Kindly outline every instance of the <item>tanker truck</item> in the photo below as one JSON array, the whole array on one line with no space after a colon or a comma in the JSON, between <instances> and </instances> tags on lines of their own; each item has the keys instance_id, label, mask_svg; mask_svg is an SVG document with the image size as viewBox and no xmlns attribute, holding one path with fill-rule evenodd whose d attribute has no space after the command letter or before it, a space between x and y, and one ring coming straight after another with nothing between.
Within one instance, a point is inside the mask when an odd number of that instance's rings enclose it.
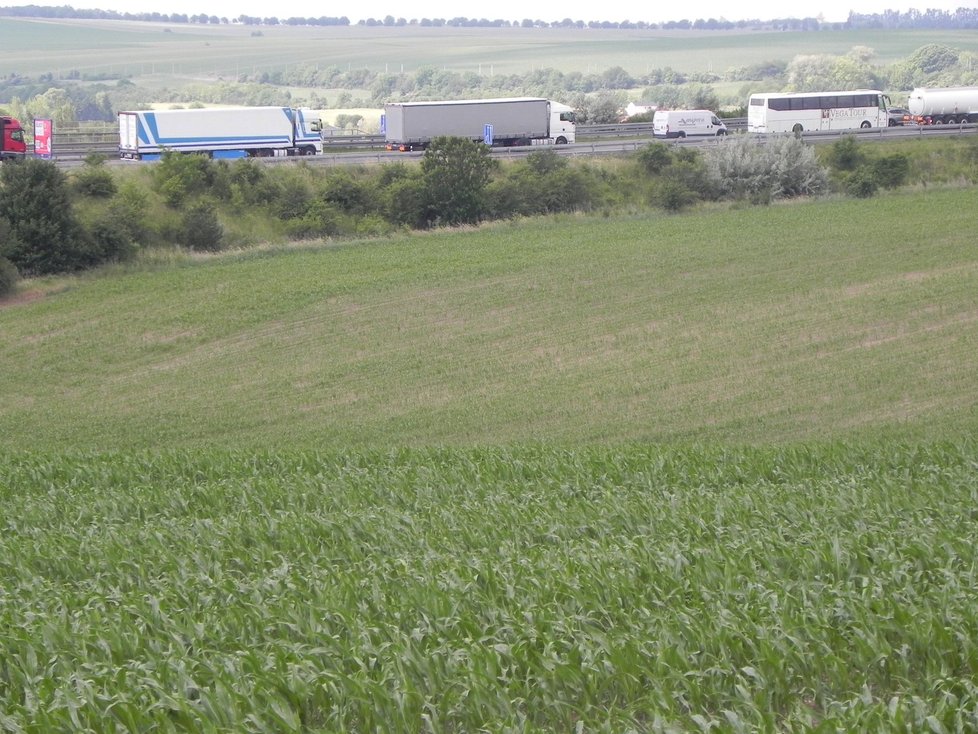
<instances>
[{"instance_id":1,"label":"tanker truck","mask_svg":"<svg viewBox=\"0 0 978 734\"><path fill-rule=\"evenodd\" d=\"M17 119L3 114L0 118L0 161L11 159L24 158L26 154L26 142L23 127Z\"/></svg>"},{"instance_id":2,"label":"tanker truck","mask_svg":"<svg viewBox=\"0 0 978 734\"><path fill-rule=\"evenodd\" d=\"M910 94L908 100L908 121L922 125L937 124L951 124L978 123L978 87L950 87L946 88L915 88Z\"/></svg>"},{"instance_id":3,"label":"tanker truck","mask_svg":"<svg viewBox=\"0 0 978 734\"><path fill-rule=\"evenodd\" d=\"M540 98L501 98L495 99L386 103L381 124L387 150L403 151L424 150L434 138L442 136L462 137L497 147L573 143L575 139L574 111L570 106Z\"/></svg>"},{"instance_id":4,"label":"tanker truck","mask_svg":"<svg viewBox=\"0 0 978 734\"><path fill-rule=\"evenodd\" d=\"M125 111L118 114L120 130L119 154L122 159L138 159L167 151L212 154L219 152L234 151L249 157L311 155L322 152L321 121L308 110L285 107L239 107L152 111Z\"/></svg>"}]
</instances>

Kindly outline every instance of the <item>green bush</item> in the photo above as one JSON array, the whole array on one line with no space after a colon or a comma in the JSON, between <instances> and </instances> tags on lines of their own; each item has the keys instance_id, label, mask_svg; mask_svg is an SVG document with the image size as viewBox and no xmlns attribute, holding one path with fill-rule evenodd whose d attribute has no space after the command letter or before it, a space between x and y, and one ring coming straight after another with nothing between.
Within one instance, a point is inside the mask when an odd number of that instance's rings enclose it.
<instances>
[{"instance_id":1,"label":"green bush","mask_svg":"<svg viewBox=\"0 0 978 734\"><path fill-rule=\"evenodd\" d=\"M215 171L212 163L205 155L175 153L167 150L153 168L153 180L155 188L169 207L178 208L189 199L206 193L215 179Z\"/></svg>"},{"instance_id":2,"label":"green bush","mask_svg":"<svg viewBox=\"0 0 978 734\"><path fill-rule=\"evenodd\" d=\"M20 275L15 265L6 258L0 256L0 298L13 293ZM3 232L0 232L1 237Z\"/></svg>"},{"instance_id":3,"label":"green bush","mask_svg":"<svg viewBox=\"0 0 978 734\"><path fill-rule=\"evenodd\" d=\"M355 216L363 216L375 211L377 207L373 191L367 183L356 176L355 172L347 169L336 169L331 171L321 180L319 196L325 201L335 206L344 213Z\"/></svg>"},{"instance_id":4,"label":"green bush","mask_svg":"<svg viewBox=\"0 0 978 734\"><path fill-rule=\"evenodd\" d=\"M104 216L98 219L89 229L90 236L92 241L93 253L99 262L124 261L132 258L137 250L132 238L131 230L123 214L116 210L109 209Z\"/></svg>"},{"instance_id":5,"label":"green bush","mask_svg":"<svg viewBox=\"0 0 978 734\"><path fill-rule=\"evenodd\" d=\"M419 174L396 179L383 189L383 212L386 219L395 225L412 228L419 228L425 226L425 185Z\"/></svg>"},{"instance_id":6,"label":"green bush","mask_svg":"<svg viewBox=\"0 0 978 734\"><path fill-rule=\"evenodd\" d=\"M656 187L654 195L654 202L667 211L676 213L695 203L697 194L680 181L666 178L660 181Z\"/></svg>"},{"instance_id":7,"label":"green bush","mask_svg":"<svg viewBox=\"0 0 978 734\"><path fill-rule=\"evenodd\" d=\"M879 185L875 174L871 165L865 165L850 174L845 178L844 187L847 194L859 198L869 198L873 196L878 192Z\"/></svg>"},{"instance_id":8,"label":"green bush","mask_svg":"<svg viewBox=\"0 0 978 734\"><path fill-rule=\"evenodd\" d=\"M142 244L148 244L151 236L149 227L147 223L147 213L149 205L148 197L145 189L131 182L124 182L109 204L108 213L111 219L118 225L124 227L131 242Z\"/></svg>"},{"instance_id":9,"label":"green bush","mask_svg":"<svg viewBox=\"0 0 978 734\"><path fill-rule=\"evenodd\" d=\"M819 164L813 148L794 136L780 136L762 142L745 135L728 136L706 152L706 174L717 196L761 202L782 198L816 195L824 192L828 186L828 174Z\"/></svg>"},{"instance_id":10,"label":"green bush","mask_svg":"<svg viewBox=\"0 0 978 734\"><path fill-rule=\"evenodd\" d=\"M71 182L74 190L81 195L97 198L108 198L114 195L118 189L113 175L101 165L90 165L86 164L83 168L71 175Z\"/></svg>"},{"instance_id":11,"label":"green bush","mask_svg":"<svg viewBox=\"0 0 978 734\"><path fill-rule=\"evenodd\" d=\"M846 135L831 146L828 157L830 165L835 169L841 171L854 171L865 162L865 156L854 136L850 135Z\"/></svg>"},{"instance_id":12,"label":"green bush","mask_svg":"<svg viewBox=\"0 0 978 734\"><path fill-rule=\"evenodd\" d=\"M432 140L421 161L421 168L425 197L425 221L428 225L437 224L462 224L478 222L486 210L485 191L496 163L490 156L490 148L484 144L457 137L439 137Z\"/></svg>"},{"instance_id":13,"label":"green bush","mask_svg":"<svg viewBox=\"0 0 978 734\"><path fill-rule=\"evenodd\" d=\"M902 153L895 153L890 155L886 155L875 160L871 164L874 177L879 186L890 189L898 187L906 183L909 177L910 168L909 157Z\"/></svg>"},{"instance_id":14,"label":"green bush","mask_svg":"<svg viewBox=\"0 0 978 734\"><path fill-rule=\"evenodd\" d=\"M71 199L67 177L50 161L32 158L0 166L0 217L7 221L11 235L10 240L4 247L4 254L24 275L47 274L74 271L97 264L98 260L85 231L77 219Z\"/></svg>"},{"instance_id":15,"label":"green bush","mask_svg":"<svg viewBox=\"0 0 978 734\"><path fill-rule=\"evenodd\" d=\"M311 202L302 216L293 218L286 222L286 234L293 239L302 239L335 236L341 234L344 230L344 216L334 205L321 199L317 199ZM351 230L355 228L351 226Z\"/></svg>"},{"instance_id":16,"label":"green bush","mask_svg":"<svg viewBox=\"0 0 978 734\"><path fill-rule=\"evenodd\" d=\"M184 214L182 220L180 243L192 250L199 251L218 251L223 247L224 231L212 204L204 200L191 206Z\"/></svg>"},{"instance_id":17,"label":"green bush","mask_svg":"<svg viewBox=\"0 0 978 734\"><path fill-rule=\"evenodd\" d=\"M671 164L673 159L670 147L664 143L660 142L653 142L640 150L638 154L638 161L643 170L650 174L655 175L660 173Z\"/></svg>"}]
</instances>

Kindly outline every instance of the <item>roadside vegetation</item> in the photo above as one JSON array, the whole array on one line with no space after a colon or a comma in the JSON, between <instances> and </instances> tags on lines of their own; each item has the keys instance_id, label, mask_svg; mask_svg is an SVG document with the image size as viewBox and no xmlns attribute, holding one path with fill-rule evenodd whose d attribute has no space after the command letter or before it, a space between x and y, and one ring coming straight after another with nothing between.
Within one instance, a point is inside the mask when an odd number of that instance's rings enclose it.
<instances>
[{"instance_id":1,"label":"roadside vegetation","mask_svg":"<svg viewBox=\"0 0 978 734\"><path fill-rule=\"evenodd\" d=\"M790 135L763 143L747 136L732 136L703 151L654 141L632 156L614 161L566 159L547 149L533 153L524 160L502 164L489 158L487 146L459 139L440 138L419 162L325 169L306 165L266 166L252 160L212 161L202 156L167 154L155 165L132 170L105 167L101 158L92 155L80 169L65 173L46 160L29 160L0 168L0 257L5 260L2 292L12 292L16 280L10 265L27 277L79 271L176 247L198 252L250 247L268 242L386 236L405 231L563 213L629 213L649 209L676 212L704 203L766 204L782 199L832 194L865 197L910 184L975 183L978 145L967 137L879 146L844 137L821 152Z\"/></svg>"}]
</instances>

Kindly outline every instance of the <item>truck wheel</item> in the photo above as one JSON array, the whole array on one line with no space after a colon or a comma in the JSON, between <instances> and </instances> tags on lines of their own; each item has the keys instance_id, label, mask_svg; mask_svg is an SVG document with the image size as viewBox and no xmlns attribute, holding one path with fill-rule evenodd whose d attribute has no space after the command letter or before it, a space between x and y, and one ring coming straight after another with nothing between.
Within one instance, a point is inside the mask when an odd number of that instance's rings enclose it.
<instances>
[{"instance_id":1,"label":"truck wheel","mask_svg":"<svg viewBox=\"0 0 978 734\"><path fill-rule=\"evenodd\" d=\"M869 121L863 121L859 126L863 129L867 129L873 126L871 124Z\"/></svg>"},{"instance_id":2,"label":"truck wheel","mask_svg":"<svg viewBox=\"0 0 978 734\"><path fill-rule=\"evenodd\" d=\"M556 137L555 144L559 145L563 145L568 143L567 139L565 137L561 136L557 138Z\"/></svg>"},{"instance_id":3,"label":"truck wheel","mask_svg":"<svg viewBox=\"0 0 978 734\"><path fill-rule=\"evenodd\" d=\"M952 116L947 119L947 124L952 125L956 124L956 118Z\"/></svg>"}]
</instances>

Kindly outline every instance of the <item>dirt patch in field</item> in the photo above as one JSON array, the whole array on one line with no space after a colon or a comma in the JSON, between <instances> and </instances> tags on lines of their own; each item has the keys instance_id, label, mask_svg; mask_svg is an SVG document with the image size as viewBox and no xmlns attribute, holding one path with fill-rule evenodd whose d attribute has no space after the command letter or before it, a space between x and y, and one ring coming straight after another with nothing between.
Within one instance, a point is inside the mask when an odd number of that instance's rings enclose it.
<instances>
[{"instance_id":1,"label":"dirt patch in field","mask_svg":"<svg viewBox=\"0 0 978 734\"><path fill-rule=\"evenodd\" d=\"M38 300L44 297L47 294L41 290L26 290L28 291L19 292L0 298L0 308L10 307L20 305Z\"/></svg>"}]
</instances>

